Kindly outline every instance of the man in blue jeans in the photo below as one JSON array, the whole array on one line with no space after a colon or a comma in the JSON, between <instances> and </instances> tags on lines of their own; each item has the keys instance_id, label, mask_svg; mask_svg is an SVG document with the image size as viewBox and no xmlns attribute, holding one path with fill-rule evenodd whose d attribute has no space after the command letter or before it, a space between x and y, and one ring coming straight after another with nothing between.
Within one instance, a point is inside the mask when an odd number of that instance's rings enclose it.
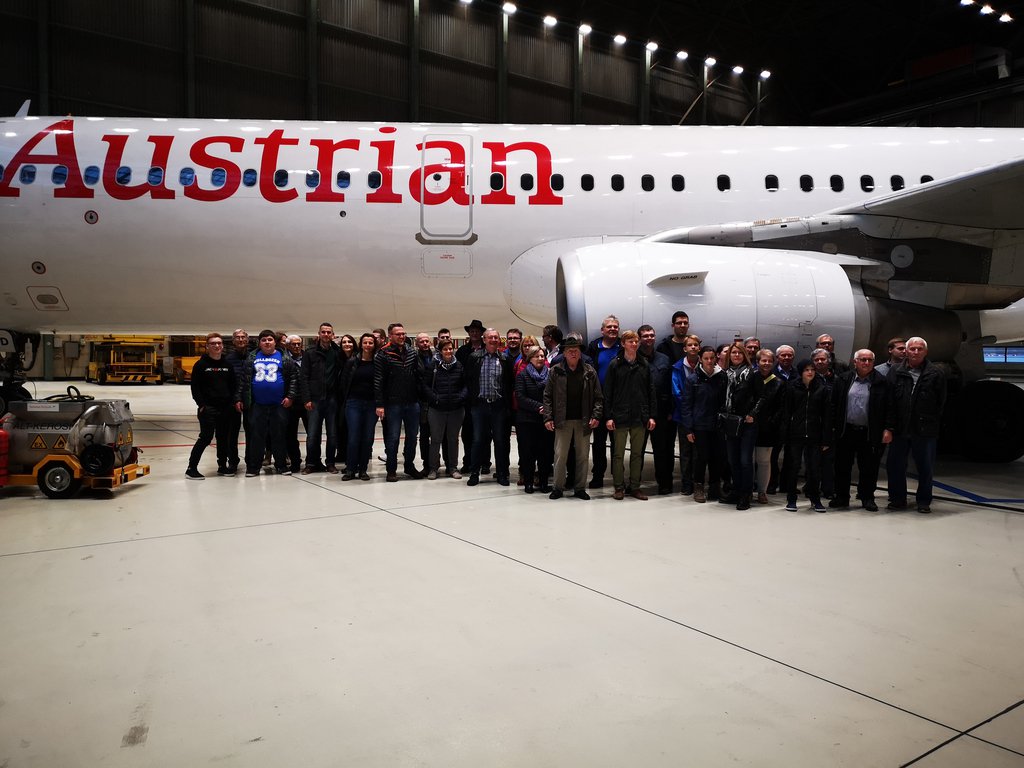
<instances>
[{"instance_id":1,"label":"man in blue jeans","mask_svg":"<svg viewBox=\"0 0 1024 768\"><path fill-rule=\"evenodd\" d=\"M416 351L406 344L406 333L402 324L393 322L388 329L389 343L378 352L374 359L374 392L377 418L384 418L387 482L397 482L397 458L400 433L404 424L405 440L403 453L405 474L414 479L421 479L426 475L414 466L419 425L419 366Z\"/></svg>"},{"instance_id":2,"label":"man in blue jeans","mask_svg":"<svg viewBox=\"0 0 1024 768\"><path fill-rule=\"evenodd\" d=\"M500 337L496 329L490 328L483 333L483 348L472 353L466 363L468 394L467 407L472 410L473 436L470 464L470 477L466 485L476 486L492 440L494 445L494 458L497 481L502 486L509 486L510 462L510 445L509 424L513 386L512 363L499 352Z\"/></svg>"},{"instance_id":3,"label":"man in blue jeans","mask_svg":"<svg viewBox=\"0 0 1024 768\"><path fill-rule=\"evenodd\" d=\"M326 471L336 475L338 470L335 464L337 449L337 391L338 379L344 362L340 349L334 342L333 324L323 323L319 326L317 341L303 352L300 368L300 392L308 418L306 445L306 466L303 470L303 474ZM321 461L321 432L326 425L326 468Z\"/></svg>"}]
</instances>

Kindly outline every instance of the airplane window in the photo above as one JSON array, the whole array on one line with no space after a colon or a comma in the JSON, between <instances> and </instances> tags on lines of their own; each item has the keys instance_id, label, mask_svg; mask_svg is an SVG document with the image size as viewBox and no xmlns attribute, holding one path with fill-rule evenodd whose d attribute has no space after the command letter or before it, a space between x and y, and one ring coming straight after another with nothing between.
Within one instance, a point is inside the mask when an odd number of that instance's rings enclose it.
<instances>
[{"instance_id":1,"label":"airplane window","mask_svg":"<svg viewBox=\"0 0 1024 768\"><path fill-rule=\"evenodd\" d=\"M279 188L284 188L288 182L288 171L283 169L277 169L274 174L274 184Z\"/></svg>"},{"instance_id":2,"label":"airplane window","mask_svg":"<svg viewBox=\"0 0 1024 768\"><path fill-rule=\"evenodd\" d=\"M521 188L525 191L531 191L534 186L534 179L532 174L523 174L521 177Z\"/></svg>"},{"instance_id":3,"label":"airplane window","mask_svg":"<svg viewBox=\"0 0 1024 768\"><path fill-rule=\"evenodd\" d=\"M655 186L655 181L653 175L646 174L641 177L641 187L644 191L649 192L654 190Z\"/></svg>"},{"instance_id":4,"label":"airplane window","mask_svg":"<svg viewBox=\"0 0 1024 768\"><path fill-rule=\"evenodd\" d=\"M594 188L594 179L592 175L588 174L584 174L581 178L581 186L582 190L587 191L592 191Z\"/></svg>"},{"instance_id":5,"label":"airplane window","mask_svg":"<svg viewBox=\"0 0 1024 768\"><path fill-rule=\"evenodd\" d=\"M160 186L162 183L164 175L163 169L155 166L149 169L148 178L148 183L152 186Z\"/></svg>"},{"instance_id":6,"label":"airplane window","mask_svg":"<svg viewBox=\"0 0 1024 768\"><path fill-rule=\"evenodd\" d=\"M685 177L677 174L672 176L672 189L677 192L681 192L685 190Z\"/></svg>"},{"instance_id":7,"label":"airplane window","mask_svg":"<svg viewBox=\"0 0 1024 768\"><path fill-rule=\"evenodd\" d=\"M316 189L320 184L320 175L318 171L314 170L306 172L306 187Z\"/></svg>"},{"instance_id":8,"label":"airplane window","mask_svg":"<svg viewBox=\"0 0 1024 768\"><path fill-rule=\"evenodd\" d=\"M226 181L226 171L222 168L215 168L211 173L211 183L213 187L222 187Z\"/></svg>"},{"instance_id":9,"label":"airplane window","mask_svg":"<svg viewBox=\"0 0 1024 768\"><path fill-rule=\"evenodd\" d=\"M131 168L127 166L121 166L116 170L115 177L116 183L120 185L126 185L130 183L132 175Z\"/></svg>"},{"instance_id":10,"label":"airplane window","mask_svg":"<svg viewBox=\"0 0 1024 768\"><path fill-rule=\"evenodd\" d=\"M87 166L83 174L85 183L88 185L94 185L99 182L100 174L100 169L96 166Z\"/></svg>"},{"instance_id":11,"label":"airplane window","mask_svg":"<svg viewBox=\"0 0 1024 768\"><path fill-rule=\"evenodd\" d=\"M246 187L251 187L255 186L258 180L258 172L254 169L247 169L243 171L242 182Z\"/></svg>"},{"instance_id":12,"label":"airplane window","mask_svg":"<svg viewBox=\"0 0 1024 768\"><path fill-rule=\"evenodd\" d=\"M339 171L336 177L337 182L337 186L342 189L349 188L351 181L351 177L350 172L346 171Z\"/></svg>"},{"instance_id":13,"label":"airplane window","mask_svg":"<svg viewBox=\"0 0 1024 768\"><path fill-rule=\"evenodd\" d=\"M24 184L29 184L33 183L36 177L36 167L33 165L26 165L22 167L20 174L20 181Z\"/></svg>"},{"instance_id":14,"label":"airplane window","mask_svg":"<svg viewBox=\"0 0 1024 768\"><path fill-rule=\"evenodd\" d=\"M5 169L3 165L1 163L0 165L0 181L2 181L4 177L4 173Z\"/></svg>"},{"instance_id":15,"label":"airplane window","mask_svg":"<svg viewBox=\"0 0 1024 768\"><path fill-rule=\"evenodd\" d=\"M904 189L905 183L903 177L898 175L893 175L890 180L891 184L891 189L894 191L898 191Z\"/></svg>"},{"instance_id":16,"label":"airplane window","mask_svg":"<svg viewBox=\"0 0 1024 768\"><path fill-rule=\"evenodd\" d=\"M53 170L51 179L53 184L58 186L63 185L66 183L68 175L68 170L66 166L60 165L56 165Z\"/></svg>"},{"instance_id":17,"label":"airplane window","mask_svg":"<svg viewBox=\"0 0 1024 768\"><path fill-rule=\"evenodd\" d=\"M813 191L814 187L813 177L805 174L800 176L800 188L805 192L809 192Z\"/></svg>"},{"instance_id":18,"label":"airplane window","mask_svg":"<svg viewBox=\"0 0 1024 768\"><path fill-rule=\"evenodd\" d=\"M195 181L195 170L187 167L182 169L179 175L179 182L183 187L191 186Z\"/></svg>"},{"instance_id":19,"label":"airplane window","mask_svg":"<svg viewBox=\"0 0 1024 768\"><path fill-rule=\"evenodd\" d=\"M779 189L779 183L777 175L767 175L765 178L765 187L767 191L772 192L777 192Z\"/></svg>"},{"instance_id":20,"label":"airplane window","mask_svg":"<svg viewBox=\"0 0 1024 768\"><path fill-rule=\"evenodd\" d=\"M503 174L496 172L490 175L490 187L492 191L499 191L503 189L505 180Z\"/></svg>"},{"instance_id":21,"label":"airplane window","mask_svg":"<svg viewBox=\"0 0 1024 768\"><path fill-rule=\"evenodd\" d=\"M862 191L867 192L872 192L875 188L875 184L872 176L868 175L861 175L860 182Z\"/></svg>"},{"instance_id":22,"label":"airplane window","mask_svg":"<svg viewBox=\"0 0 1024 768\"><path fill-rule=\"evenodd\" d=\"M731 188L731 180L728 175L722 174L717 177L717 186L719 191L729 191Z\"/></svg>"},{"instance_id":23,"label":"airplane window","mask_svg":"<svg viewBox=\"0 0 1024 768\"><path fill-rule=\"evenodd\" d=\"M551 186L554 191L562 191L564 188L564 177L560 174L553 174L551 178Z\"/></svg>"},{"instance_id":24,"label":"airplane window","mask_svg":"<svg viewBox=\"0 0 1024 768\"><path fill-rule=\"evenodd\" d=\"M618 174L614 174L611 178L611 186L614 191L618 192L624 190L624 180L623 176Z\"/></svg>"},{"instance_id":25,"label":"airplane window","mask_svg":"<svg viewBox=\"0 0 1024 768\"><path fill-rule=\"evenodd\" d=\"M368 184L369 188L373 189L377 189L381 187L382 183L382 176L380 172L375 170L370 172L368 176Z\"/></svg>"},{"instance_id":26,"label":"airplane window","mask_svg":"<svg viewBox=\"0 0 1024 768\"><path fill-rule=\"evenodd\" d=\"M844 189L844 181L841 175L832 175L830 178L830 183L831 189L835 192L842 192Z\"/></svg>"},{"instance_id":27,"label":"airplane window","mask_svg":"<svg viewBox=\"0 0 1024 768\"><path fill-rule=\"evenodd\" d=\"M930 175L922 175L920 180L922 184L928 183L934 180L934 179L935 178Z\"/></svg>"}]
</instances>

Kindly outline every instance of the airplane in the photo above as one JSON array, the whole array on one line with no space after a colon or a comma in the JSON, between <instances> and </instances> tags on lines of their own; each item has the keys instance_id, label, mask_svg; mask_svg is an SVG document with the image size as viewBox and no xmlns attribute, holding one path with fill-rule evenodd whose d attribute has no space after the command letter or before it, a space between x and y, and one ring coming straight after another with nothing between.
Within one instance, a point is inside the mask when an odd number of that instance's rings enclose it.
<instances>
[{"instance_id":1,"label":"airplane","mask_svg":"<svg viewBox=\"0 0 1024 768\"><path fill-rule=\"evenodd\" d=\"M787 342L808 357L818 333L832 333L840 359L869 346L882 361L890 336L924 336L931 360L945 362L955 394L948 433L960 451L979 460L1008 461L1024 455L1024 391L1007 382L984 379L981 345L1021 339L1024 290L1024 211L1024 130L975 128L915 128L503 125L29 116L27 102L15 117L0 119L0 347L21 355L40 332L204 333L212 329L313 327L325 320L350 331L401 321L408 329L429 330L479 317L500 330L514 325L535 333L547 322L590 335L610 313L627 329L646 322L666 331L672 311L686 309L693 329L710 345L754 334L768 347Z\"/></svg>"}]
</instances>

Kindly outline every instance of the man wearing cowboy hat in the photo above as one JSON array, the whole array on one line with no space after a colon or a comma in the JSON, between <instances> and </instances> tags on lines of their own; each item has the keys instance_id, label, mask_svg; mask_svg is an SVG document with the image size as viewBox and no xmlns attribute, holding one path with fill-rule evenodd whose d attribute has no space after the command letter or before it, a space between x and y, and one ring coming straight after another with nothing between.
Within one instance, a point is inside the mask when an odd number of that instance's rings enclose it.
<instances>
[{"instance_id":1,"label":"man wearing cowboy hat","mask_svg":"<svg viewBox=\"0 0 1024 768\"><path fill-rule=\"evenodd\" d=\"M471 323L463 327L469 340L457 349L455 356L464 368L468 366L470 355L484 348L483 339L485 327L479 319L473 319ZM462 429L463 458L464 466L459 470L464 474L468 474L470 470L469 463L471 459L474 436L472 409L467 407L465 413ZM482 458L482 469L485 474L490 472L490 443L485 448Z\"/></svg>"}]
</instances>

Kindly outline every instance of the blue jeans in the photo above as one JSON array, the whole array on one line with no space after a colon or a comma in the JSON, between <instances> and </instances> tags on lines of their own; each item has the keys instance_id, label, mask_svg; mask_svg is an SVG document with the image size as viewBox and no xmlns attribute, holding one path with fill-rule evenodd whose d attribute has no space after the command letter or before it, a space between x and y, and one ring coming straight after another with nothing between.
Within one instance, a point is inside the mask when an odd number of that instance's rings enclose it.
<instances>
[{"instance_id":1,"label":"blue jeans","mask_svg":"<svg viewBox=\"0 0 1024 768\"><path fill-rule=\"evenodd\" d=\"M927 506L931 504L933 495L933 474L937 444L937 437L895 437L888 448L887 467L889 498L896 503L907 503L907 471L909 454L913 454L918 476L918 485L916 501L919 506Z\"/></svg>"},{"instance_id":2,"label":"blue jeans","mask_svg":"<svg viewBox=\"0 0 1024 768\"><path fill-rule=\"evenodd\" d=\"M353 398L349 398L345 404L345 415L348 426L347 461L346 471L355 474L366 472L372 455L372 449L375 428L377 420L374 401Z\"/></svg>"},{"instance_id":3,"label":"blue jeans","mask_svg":"<svg viewBox=\"0 0 1024 768\"><path fill-rule=\"evenodd\" d=\"M307 467L322 467L321 456L321 433L322 425L326 425L326 455L329 462L333 463L336 452L337 438L337 402L335 398L331 397L320 400L313 401L313 407L308 414L308 419L306 445L306 461Z\"/></svg>"},{"instance_id":4,"label":"blue jeans","mask_svg":"<svg viewBox=\"0 0 1024 768\"><path fill-rule=\"evenodd\" d=\"M506 400L500 399L493 403L478 400L472 405L473 441L470 468L471 474L479 474L492 440L494 444L494 459L496 472L499 479L509 478L510 454L510 441L508 432L509 414Z\"/></svg>"},{"instance_id":5,"label":"blue jeans","mask_svg":"<svg viewBox=\"0 0 1024 768\"><path fill-rule=\"evenodd\" d=\"M726 436L726 443L727 456L732 475L732 490L742 496L751 496L753 489L753 459L757 430L754 424L742 423L738 437Z\"/></svg>"},{"instance_id":6,"label":"blue jeans","mask_svg":"<svg viewBox=\"0 0 1024 768\"><path fill-rule=\"evenodd\" d=\"M400 432L404 423L405 433L405 442L403 451L404 465L406 469L413 467L416 453L419 424L419 402L386 404L385 409L385 432L384 436L386 459L386 469L389 474L397 472L397 457Z\"/></svg>"}]
</instances>

